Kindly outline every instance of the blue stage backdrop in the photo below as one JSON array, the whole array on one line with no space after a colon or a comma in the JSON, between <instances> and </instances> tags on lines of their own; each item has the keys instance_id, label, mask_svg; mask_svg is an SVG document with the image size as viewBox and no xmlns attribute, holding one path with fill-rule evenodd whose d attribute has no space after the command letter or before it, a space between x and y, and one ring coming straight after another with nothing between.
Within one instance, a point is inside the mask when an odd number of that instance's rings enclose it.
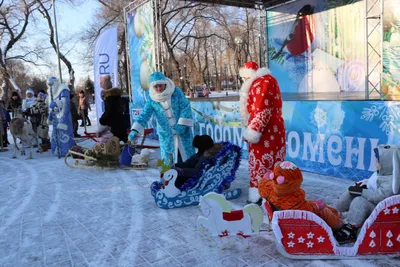
<instances>
[{"instance_id":1,"label":"blue stage backdrop","mask_svg":"<svg viewBox=\"0 0 400 267\"><path fill-rule=\"evenodd\" d=\"M290 101L284 103L283 113L285 121L287 141L287 155L286 159L294 162L303 170L327 175L355 180L359 180L369 177L375 169L375 158L372 150L379 144L397 144L400 140L400 102L365 101ZM210 134L216 142L229 140L245 149L244 157L247 157L247 144L243 141L238 102L192 102L193 111L196 123L194 128L195 134Z\"/></svg>"}]
</instances>

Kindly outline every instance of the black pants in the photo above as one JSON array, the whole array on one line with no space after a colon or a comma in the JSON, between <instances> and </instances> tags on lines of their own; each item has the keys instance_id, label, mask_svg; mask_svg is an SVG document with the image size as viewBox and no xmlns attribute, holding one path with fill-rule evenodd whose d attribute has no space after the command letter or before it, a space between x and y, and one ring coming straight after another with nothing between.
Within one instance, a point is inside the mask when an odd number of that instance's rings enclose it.
<instances>
[{"instance_id":1,"label":"black pants","mask_svg":"<svg viewBox=\"0 0 400 267\"><path fill-rule=\"evenodd\" d=\"M86 110L82 110L80 113L82 120L81 126L82 126L86 123L87 126L90 126L91 124L91 122L88 116L88 109L84 109Z\"/></svg>"},{"instance_id":2,"label":"black pants","mask_svg":"<svg viewBox=\"0 0 400 267\"><path fill-rule=\"evenodd\" d=\"M77 118L72 118L73 130L74 135L77 135L78 133L79 124Z\"/></svg>"}]
</instances>

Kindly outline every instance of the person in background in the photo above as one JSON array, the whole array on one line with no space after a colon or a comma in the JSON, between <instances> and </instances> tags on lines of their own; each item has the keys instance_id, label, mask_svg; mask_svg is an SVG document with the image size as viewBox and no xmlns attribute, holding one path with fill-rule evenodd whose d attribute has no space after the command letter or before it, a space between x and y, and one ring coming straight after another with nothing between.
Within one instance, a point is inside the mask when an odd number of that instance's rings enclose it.
<instances>
[{"instance_id":1,"label":"person in background","mask_svg":"<svg viewBox=\"0 0 400 267\"><path fill-rule=\"evenodd\" d=\"M7 147L8 144L11 144L8 141L7 133L7 129L11 120L10 115L5 107L5 104L3 100L0 100L0 134L2 135L3 147Z\"/></svg>"},{"instance_id":2,"label":"person in background","mask_svg":"<svg viewBox=\"0 0 400 267\"><path fill-rule=\"evenodd\" d=\"M79 123L78 122L79 116L76 105L75 104L73 100L74 96L73 94L70 94L70 107L72 122L73 127L73 131L74 137L79 137L78 130Z\"/></svg>"},{"instance_id":3,"label":"person in background","mask_svg":"<svg viewBox=\"0 0 400 267\"><path fill-rule=\"evenodd\" d=\"M35 102L37 98L34 96L34 92L30 87L26 92L26 97L22 102L22 111L23 113L30 121L31 122L33 131L36 133L38 120L36 117L31 115L30 109Z\"/></svg>"},{"instance_id":4,"label":"person in background","mask_svg":"<svg viewBox=\"0 0 400 267\"><path fill-rule=\"evenodd\" d=\"M82 118L82 122L80 126L80 127L84 127L85 123L86 123L87 126L91 126L91 122L89 118L88 113L89 109L91 112L91 108L90 106L87 98L83 89L79 93L79 101L78 112L81 118Z\"/></svg>"},{"instance_id":5,"label":"person in background","mask_svg":"<svg viewBox=\"0 0 400 267\"><path fill-rule=\"evenodd\" d=\"M32 107L32 106L36 100L36 97L34 97L34 92L30 87L26 92L26 97L22 102L22 112L26 112L27 109Z\"/></svg>"},{"instance_id":6,"label":"person in background","mask_svg":"<svg viewBox=\"0 0 400 267\"><path fill-rule=\"evenodd\" d=\"M122 91L118 88L113 88L111 78L108 74L101 83L101 87L103 88L102 95L104 102L104 112L101 117L99 121L101 125L105 126L109 126L112 134L120 139L120 141L127 142L127 133L124 124L123 107L121 95L122 95Z\"/></svg>"},{"instance_id":7,"label":"person in background","mask_svg":"<svg viewBox=\"0 0 400 267\"><path fill-rule=\"evenodd\" d=\"M30 109L32 116L36 116L38 118L37 131L38 136L42 141L42 147L43 151L47 151L50 147L49 134L48 136L49 127L47 122L49 111L48 105L47 105L45 101L47 96L44 92L44 90L41 90L38 94L37 100Z\"/></svg>"},{"instance_id":8,"label":"person in background","mask_svg":"<svg viewBox=\"0 0 400 267\"><path fill-rule=\"evenodd\" d=\"M13 92L11 98L11 99L8 106L8 112L11 112L12 114L12 118L15 118L17 115L22 114L22 102L21 98L17 92Z\"/></svg>"}]
</instances>

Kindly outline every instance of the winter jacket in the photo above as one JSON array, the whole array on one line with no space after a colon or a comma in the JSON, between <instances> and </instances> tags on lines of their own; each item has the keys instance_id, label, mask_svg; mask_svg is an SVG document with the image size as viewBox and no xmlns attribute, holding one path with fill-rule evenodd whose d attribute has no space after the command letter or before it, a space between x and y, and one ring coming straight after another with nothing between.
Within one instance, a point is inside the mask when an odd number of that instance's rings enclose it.
<instances>
[{"instance_id":1,"label":"winter jacket","mask_svg":"<svg viewBox=\"0 0 400 267\"><path fill-rule=\"evenodd\" d=\"M16 100L15 100L11 98L11 100L8 106L8 111L13 113L13 117L15 118L18 115L22 113L22 102L20 98L19 98Z\"/></svg>"},{"instance_id":2,"label":"winter jacket","mask_svg":"<svg viewBox=\"0 0 400 267\"><path fill-rule=\"evenodd\" d=\"M37 126L37 133L41 139L42 138L47 139L48 137L48 131L49 127L47 122L49 110L47 105L45 101L41 100L37 100L32 106L30 110L33 118L34 117L35 117L37 121L36 120Z\"/></svg>"},{"instance_id":3,"label":"winter jacket","mask_svg":"<svg viewBox=\"0 0 400 267\"><path fill-rule=\"evenodd\" d=\"M24 112L29 108L31 108L34 103L35 103L37 98L36 97L32 97L30 98L25 98L22 102L22 111Z\"/></svg>"},{"instance_id":4,"label":"winter jacket","mask_svg":"<svg viewBox=\"0 0 400 267\"><path fill-rule=\"evenodd\" d=\"M81 112L88 109L90 110L90 106L86 96L80 97L79 95L79 104L78 111Z\"/></svg>"},{"instance_id":5,"label":"winter jacket","mask_svg":"<svg viewBox=\"0 0 400 267\"><path fill-rule=\"evenodd\" d=\"M127 140L127 132L124 126L123 108L121 94L121 90L117 88L113 88L108 90L104 90L105 96L104 105L105 109L99 121L101 125L108 126L111 128L111 132L113 135L118 137L121 141L126 142Z\"/></svg>"},{"instance_id":6,"label":"winter jacket","mask_svg":"<svg viewBox=\"0 0 400 267\"><path fill-rule=\"evenodd\" d=\"M179 188L190 178L194 177L196 175L201 171L203 164L205 161L210 159L212 157L208 156L201 155L197 153L184 162L175 164L172 168L176 170L178 172L178 176L175 182L175 187Z\"/></svg>"}]
</instances>

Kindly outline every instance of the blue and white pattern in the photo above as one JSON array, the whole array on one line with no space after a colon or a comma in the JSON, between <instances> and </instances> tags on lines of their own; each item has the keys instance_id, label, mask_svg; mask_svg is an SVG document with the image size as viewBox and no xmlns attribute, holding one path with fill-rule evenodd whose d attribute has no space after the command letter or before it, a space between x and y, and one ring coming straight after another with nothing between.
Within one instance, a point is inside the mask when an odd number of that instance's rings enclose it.
<instances>
[{"instance_id":1,"label":"blue and white pattern","mask_svg":"<svg viewBox=\"0 0 400 267\"><path fill-rule=\"evenodd\" d=\"M222 193L228 199L238 198L241 194L241 189L236 189L228 191L222 192L224 186L229 185L235 179L235 175L240 163L241 155L241 148L230 143L224 143L224 146L216 156L215 159L204 164L203 168L200 172L199 177L192 177L196 182L191 188L182 190L181 194L173 198L169 198L159 189L161 185L157 182L154 182L151 187L151 192L155 199L157 206L164 209L169 209L189 206L194 205L198 205L200 201L200 197L210 192Z\"/></svg>"},{"instance_id":2,"label":"blue and white pattern","mask_svg":"<svg viewBox=\"0 0 400 267\"><path fill-rule=\"evenodd\" d=\"M174 153L174 160L176 163L176 157L173 131L163 108L161 104L150 98L146 103L141 113L137 118L132 128L141 131L137 128L145 128L153 115L157 121L157 132L160 144L162 158L165 162L169 162L170 155ZM174 91L170 99L173 113L175 119L178 124L180 119L193 120L190 103L179 88L175 87ZM183 132L179 134L180 139L183 146L183 151L181 151L181 156L184 152L188 158L195 153L192 143L193 137L191 127L182 125L184 128Z\"/></svg>"},{"instance_id":3,"label":"blue and white pattern","mask_svg":"<svg viewBox=\"0 0 400 267\"><path fill-rule=\"evenodd\" d=\"M51 139L51 149L53 154L62 157L66 155L69 149L71 149L75 144L73 137L73 130L71 114L70 109L70 93L67 85L59 84L56 80L50 90L54 91L53 92L53 98L51 101L55 103L55 108L50 108L49 121L53 127Z\"/></svg>"}]
</instances>

